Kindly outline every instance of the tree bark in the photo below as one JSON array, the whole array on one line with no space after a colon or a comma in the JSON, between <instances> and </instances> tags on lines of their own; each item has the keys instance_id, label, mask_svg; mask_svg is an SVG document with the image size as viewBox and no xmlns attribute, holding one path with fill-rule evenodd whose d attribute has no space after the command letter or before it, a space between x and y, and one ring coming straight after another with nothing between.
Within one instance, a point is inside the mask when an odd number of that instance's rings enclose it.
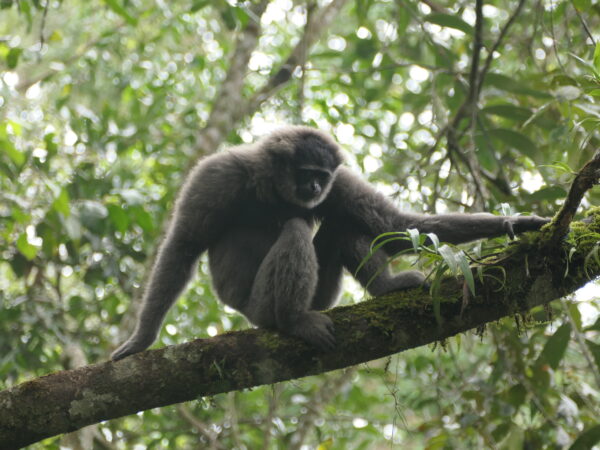
<instances>
[{"instance_id":1,"label":"tree bark","mask_svg":"<svg viewBox=\"0 0 600 450\"><path fill-rule=\"evenodd\" d=\"M568 235L557 244L552 238L552 229L526 235L492 260L485 261L484 275L476 286L476 295L465 297L462 280L450 277L443 282L439 295L442 324L435 320L432 297L423 290L404 291L328 311L335 324L338 345L335 353L320 353L297 339L281 336L277 332L255 329L229 333L209 339L200 339L183 344L144 352L117 362L104 362L72 370L58 372L23 383L0 393L0 449L14 449L60 433L66 433L94 423L135 413L139 411L217 394L321 373L365 362L444 339L565 296L600 274L600 265L592 253L600 241L600 212L593 214L589 223L574 222Z\"/></svg>"}]
</instances>

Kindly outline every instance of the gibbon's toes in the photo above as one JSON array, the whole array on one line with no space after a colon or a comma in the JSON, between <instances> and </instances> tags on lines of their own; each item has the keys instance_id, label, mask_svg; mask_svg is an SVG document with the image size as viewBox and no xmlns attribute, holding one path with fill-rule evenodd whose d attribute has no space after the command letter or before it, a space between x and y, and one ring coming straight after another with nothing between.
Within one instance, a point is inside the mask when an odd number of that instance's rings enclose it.
<instances>
[{"instance_id":1,"label":"gibbon's toes","mask_svg":"<svg viewBox=\"0 0 600 450\"><path fill-rule=\"evenodd\" d=\"M529 231L535 231L540 229L544 225L550 222L551 219L534 215L528 216L518 216L505 219L508 221L503 224L507 233L512 238L511 234L507 231L509 227L512 231L512 235L521 233Z\"/></svg>"},{"instance_id":2,"label":"gibbon's toes","mask_svg":"<svg viewBox=\"0 0 600 450\"><path fill-rule=\"evenodd\" d=\"M146 345L139 343L135 341L127 341L124 343L111 354L111 358L114 362L124 358L128 356L142 351L148 347Z\"/></svg>"},{"instance_id":3,"label":"gibbon's toes","mask_svg":"<svg viewBox=\"0 0 600 450\"><path fill-rule=\"evenodd\" d=\"M421 287L425 283L426 277L422 272L414 270L403 272L398 275L403 275L406 289L410 288L414 288Z\"/></svg>"},{"instance_id":4,"label":"gibbon's toes","mask_svg":"<svg viewBox=\"0 0 600 450\"><path fill-rule=\"evenodd\" d=\"M303 318L299 320L292 333L294 335L324 352L333 351L336 346L336 342L334 334L334 327L333 323L329 317L315 311L309 311Z\"/></svg>"},{"instance_id":5,"label":"gibbon's toes","mask_svg":"<svg viewBox=\"0 0 600 450\"><path fill-rule=\"evenodd\" d=\"M335 328L335 327L332 321L330 319L329 322L326 322L326 329L332 334L334 334Z\"/></svg>"}]
</instances>

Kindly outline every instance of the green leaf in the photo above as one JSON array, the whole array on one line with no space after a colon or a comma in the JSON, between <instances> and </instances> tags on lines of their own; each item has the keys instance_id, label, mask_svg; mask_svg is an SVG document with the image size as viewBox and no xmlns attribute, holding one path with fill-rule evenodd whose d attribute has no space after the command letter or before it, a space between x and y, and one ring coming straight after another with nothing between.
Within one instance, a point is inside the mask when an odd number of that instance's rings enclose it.
<instances>
[{"instance_id":1,"label":"green leaf","mask_svg":"<svg viewBox=\"0 0 600 450\"><path fill-rule=\"evenodd\" d=\"M33 245L28 242L26 234L22 233L17 239L16 244L17 248L24 257L28 260L32 260L36 255L38 250L36 246Z\"/></svg>"},{"instance_id":2,"label":"green leaf","mask_svg":"<svg viewBox=\"0 0 600 450\"><path fill-rule=\"evenodd\" d=\"M55 141L56 137L55 133L51 132L44 135L44 143L45 141L47 151L49 156L53 156L57 153L58 147Z\"/></svg>"},{"instance_id":3,"label":"green leaf","mask_svg":"<svg viewBox=\"0 0 600 450\"><path fill-rule=\"evenodd\" d=\"M237 23L237 17L234 10L234 7L230 6L225 2L223 8L220 12L221 17L226 26L228 30L235 30Z\"/></svg>"},{"instance_id":4,"label":"green leaf","mask_svg":"<svg viewBox=\"0 0 600 450\"><path fill-rule=\"evenodd\" d=\"M440 243L439 239L435 233L427 233L427 237L431 240L433 245L436 252L439 252L439 247Z\"/></svg>"},{"instance_id":5,"label":"green leaf","mask_svg":"<svg viewBox=\"0 0 600 450\"><path fill-rule=\"evenodd\" d=\"M145 231L150 232L154 230L154 223L150 214L146 211L140 206L136 206L130 209L135 219L135 222Z\"/></svg>"},{"instance_id":6,"label":"green leaf","mask_svg":"<svg viewBox=\"0 0 600 450\"><path fill-rule=\"evenodd\" d=\"M417 252L419 251L420 243L420 235L417 229L407 229L408 236L409 236L413 246L414 251Z\"/></svg>"},{"instance_id":7,"label":"green leaf","mask_svg":"<svg viewBox=\"0 0 600 450\"><path fill-rule=\"evenodd\" d=\"M509 129L499 128L497 129L489 130L488 134L492 137L497 139L514 148L524 155L535 161L537 156L537 146L530 138L519 132Z\"/></svg>"},{"instance_id":8,"label":"green leaf","mask_svg":"<svg viewBox=\"0 0 600 450\"><path fill-rule=\"evenodd\" d=\"M130 25L137 25L137 19L130 15L124 7L120 3L118 0L104 0L109 7L113 11L124 19Z\"/></svg>"},{"instance_id":9,"label":"green leaf","mask_svg":"<svg viewBox=\"0 0 600 450\"><path fill-rule=\"evenodd\" d=\"M501 215L506 216L510 216L514 214L514 212L510 204L504 202L500 204L499 209Z\"/></svg>"},{"instance_id":10,"label":"green leaf","mask_svg":"<svg viewBox=\"0 0 600 450\"><path fill-rule=\"evenodd\" d=\"M16 166L21 167L25 163L26 159L25 154L15 148L13 144L9 141L4 139L0 139L0 150L7 154L8 156L13 162Z\"/></svg>"},{"instance_id":11,"label":"green leaf","mask_svg":"<svg viewBox=\"0 0 600 450\"><path fill-rule=\"evenodd\" d=\"M528 195L527 198L529 202L551 201L551 202L565 197L567 193L562 187L558 186L551 186L549 187L545 187Z\"/></svg>"},{"instance_id":12,"label":"green leaf","mask_svg":"<svg viewBox=\"0 0 600 450\"><path fill-rule=\"evenodd\" d=\"M571 331L571 325L568 323L563 323L557 330L547 341L540 355L536 361L537 365L547 364L554 370L556 370L565 353L569 342Z\"/></svg>"},{"instance_id":13,"label":"green leaf","mask_svg":"<svg viewBox=\"0 0 600 450\"><path fill-rule=\"evenodd\" d=\"M452 274L457 274L458 272L459 263L456 256L455 251L446 244L439 248L439 253L443 258Z\"/></svg>"},{"instance_id":14,"label":"green leaf","mask_svg":"<svg viewBox=\"0 0 600 450\"><path fill-rule=\"evenodd\" d=\"M485 107L481 111L486 114L500 116L511 120L520 122L525 121L533 114L531 110L527 108L517 106L510 104L499 104Z\"/></svg>"},{"instance_id":15,"label":"green leaf","mask_svg":"<svg viewBox=\"0 0 600 450\"><path fill-rule=\"evenodd\" d=\"M598 370L600 371L600 344L598 344L590 340L586 340L586 343L593 357ZM599 324L600 322L600 317L598 320ZM589 327L588 330L590 329Z\"/></svg>"},{"instance_id":16,"label":"green leaf","mask_svg":"<svg viewBox=\"0 0 600 450\"><path fill-rule=\"evenodd\" d=\"M582 92L578 87L568 85L566 86L562 86L558 88L553 92L558 101L573 101L581 96Z\"/></svg>"},{"instance_id":17,"label":"green leaf","mask_svg":"<svg viewBox=\"0 0 600 450\"><path fill-rule=\"evenodd\" d=\"M475 295L474 277L467 258L464 252L461 250L456 253L456 258L460 271L463 275L470 291L473 296Z\"/></svg>"},{"instance_id":18,"label":"green leaf","mask_svg":"<svg viewBox=\"0 0 600 450\"><path fill-rule=\"evenodd\" d=\"M13 69L17 66L19 58L21 55L23 51L21 48L16 47L12 48L11 48L8 54L6 59L8 68Z\"/></svg>"},{"instance_id":19,"label":"green leaf","mask_svg":"<svg viewBox=\"0 0 600 450\"><path fill-rule=\"evenodd\" d=\"M555 162L554 164L544 165L540 165L540 167L546 167L551 168L558 172L573 174L574 176L575 172L567 163L563 162Z\"/></svg>"},{"instance_id":20,"label":"green leaf","mask_svg":"<svg viewBox=\"0 0 600 450\"><path fill-rule=\"evenodd\" d=\"M115 226L118 231L123 232L127 230L129 223L129 218L127 214L120 205L110 204L107 206L109 217Z\"/></svg>"},{"instance_id":21,"label":"green leaf","mask_svg":"<svg viewBox=\"0 0 600 450\"><path fill-rule=\"evenodd\" d=\"M600 72L600 42L597 42L595 48L593 58L593 64L596 71Z\"/></svg>"},{"instance_id":22,"label":"green leaf","mask_svg":"<svg viewBox=\"0 0 600 450\"><path fill-rule=\"evenodd\" d=\"M143 205L147 203L146 199L143 194L139 191L135 189L125 189L119 192L120 196L124 199L127 204L131 206L136 205Z\"/></svg>"},{"instance_id":23,"label":"green leaf","mask_svg":"<svg viewBox=\"0 0 600 450\"><path fill-rule=\"evenodd\" d=\"M513 407L517 408L525 402L527 394L526 388L522 384L518 384L513 386L508 390L507 395L507 400Z\"/></svg>"},{"instance_id":24,"label":"green leaf","mask_svg":"<svg viewBox=\"0 0 600 450\"><path fill-rule=\"evenodd\" d=\"M70 214L70 207L69 203L70 199L67 190L63 187L53 203L52 206L54 210L60 213L65 217L68 217Z\"/></svg>"},{"instance_id":25,"label":"green leaf","mask_svg":"<svg viewBox=\"0 0 600 450\"><path fill-rule=\"evenodd\" d=\"M75 217L75 215L71 215L65 218L64 223L65 230L70 239L74 241L78 241L82 236L81 223L78 217Z\"/></svg>"},{"instance_id":26,"label":"green leaf","mask_svg":"<svg viewBox=\"0 0 600 450\"><path fill-rule=\"evenodd\" d=\"M584 12L588 10L591 6L591 1L589 0L573 0L573 4L578 11Z\"/></svg>"},{"instance_id":27,"label":"green leaf","mask_svg":"<svg viewBox=\"0 0 600 450\"><path fill-rule=\"evenodd\" d=\"M571 446L568 450L587 450L591 449L594 445L600 442L600 424L591 427L586 430L581 434L579 436Z\"/></svg>"},{"instance_id":28,"label":"green leaf","mask_svg":"<svg viewBox=\"0 0 600 450\"><path fill-rule=\"evenodd\" d=\"M101 203L97 201L90 200L86 200L81 203L80 208L81 217L84 224L89 222L93 222L104 219L108 216L108 212L105 206Z\"/></svg>"},{"instance_id":29,"label":"green leaf","mask_svg":"<svg viewBox=\"0 0 600 450\"><path fill-rule=\"evenodd\" d=\"M497 163L496 159L494 155L494 151L493 147L490 142L487 132L483 132L478 125L478 131L475 136L476 155L482 167L489 171L494 172L497 170Z\"/></svg>"},{"instance_id":30,"label":"green leaf","mask_svg":"<svg viewBox=\"0 0 600 450\"><path fill-rule=\"evenodd\" d=\"M57 248L59 244L57 238L54 228L46 223L42 222L36 228L36 234L42 238L42 250L46 257L50 258L54 255Z\"/></svg>"},{"instance_id":31,"label":"green leaf","mask_svg":"<svg viewBox=\"0 0 600 450\"><path fill-rule=\"evenodd\" d=\"M484 80L484 87L493 86L499 89L519 94L527 95L538 98L547 99L551 99L552 95L544 91L540 91L532 89L521 81L514 79L502 74L496 73L488 73Z\"/></svg>"},{"instance_id":32,"label":"green leaf","mask_svg":"<svg viewBox=\"0 0 600 450\"><path fill-rule=\"evenodd\" d=\"M194 0L190 9L190 12L196 12L208 5L210 4L210 0Z\"/></svg>"},{"instance_id":33,"label":"green leaf","mask_svg":"<svg viewBox=\"0 0 600 450\"><path fill-rule=\"evenodd\" d=\"M444 27L456 29L461 31L467 34L473 34L474 30L472 26L457 16L441 13L432 13L425 17L425 21Z\"/></svg>"},{"instance_id":34,"label":"green leaf","mask_svg":"<svg viewBox=\"0 0 600 450\"><path fill-rule=\"evenodd\" d=\"M576 302L570 302L567 307L568 307L572 320L573 321L569 321L574 325L577 332L581 332L583 328L582 324L582 320L581 313L579 310L578 303Z\"/></svg>"},{"instance_id":35,"label":"green leaf","mask_svg":"<svg viewBox=\"0 0 600 450\"><path fill-rule=\"evenodd\" d=\"M356 42L356 49L355 54L359 56L360 58L365 59L371 59L378 50L375 39L358 39ZM371 92L370 96L373 97L377 96Z\"/></svg>"}]
</instances>

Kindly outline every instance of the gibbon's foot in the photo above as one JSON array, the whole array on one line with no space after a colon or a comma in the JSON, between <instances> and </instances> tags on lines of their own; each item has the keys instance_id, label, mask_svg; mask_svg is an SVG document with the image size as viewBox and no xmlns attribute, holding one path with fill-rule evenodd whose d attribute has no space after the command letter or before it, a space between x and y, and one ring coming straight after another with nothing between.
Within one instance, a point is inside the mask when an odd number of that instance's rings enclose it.
<instances>
[{"instance_id":1,"label":"gibbon's foot","mask_svg":"<svg viewBox=\"0 0 600 450\"><path fill-rule=\"evenodd\" d=\"M425 284L426 277L422 272L414 270L408 270L410 271L405 271L393 276L384 282L383 281L375 282L373 286L367 288L368 292L375 297L384 295L392 292L422 287L426 287L426 282Z\"/></svg>"},{"instance_id":2,"label":"gibbon's foot","mask_svg":"<svg viewBox=\"0 0 600 450\"><path fill-rule=\"evenodd\" d=\"M130 338L115 350L111 355L111 360L116 361L122 359L128 356L133 354L138 353L146 349L153 343L154 339L149 340L132 336L131 338Z\"/></svg>"},{"instance_id":3,"label":"gibbon's foot","mask_svg":"<svg viewBox=\"0 0 600 450\"><path fill-rule=\"evenodd\" d=\"M334 326L332 321L328 316L316 311L307 311L299 317L295 319L295 323L290 331L284 331L299 338L325 352L334 350L336 346L334 331Z\"/></svg>"}]
</instances>

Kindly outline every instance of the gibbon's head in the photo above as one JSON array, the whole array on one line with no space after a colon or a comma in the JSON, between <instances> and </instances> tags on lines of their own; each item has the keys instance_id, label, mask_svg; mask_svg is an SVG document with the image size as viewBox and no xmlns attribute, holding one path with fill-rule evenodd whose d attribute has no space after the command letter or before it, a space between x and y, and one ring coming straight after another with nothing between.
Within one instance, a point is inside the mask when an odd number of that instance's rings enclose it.
<instances>
[{"instance_id":1,"label":"gibbon's head","mask_svg":"<svg viewBox=\"0 0 600 450\"><path fill-rule=\"evenodd\" d=\"M343 161L342 155L338 145L330 136L316 129L300 126L291 126L276 131L263 140L263 147L269 155L272 163L272 177L275 189L280 197L285 201L308 209L312 209L324 200L330 191L336 170Z\"/></svg>"}]
</instances>

